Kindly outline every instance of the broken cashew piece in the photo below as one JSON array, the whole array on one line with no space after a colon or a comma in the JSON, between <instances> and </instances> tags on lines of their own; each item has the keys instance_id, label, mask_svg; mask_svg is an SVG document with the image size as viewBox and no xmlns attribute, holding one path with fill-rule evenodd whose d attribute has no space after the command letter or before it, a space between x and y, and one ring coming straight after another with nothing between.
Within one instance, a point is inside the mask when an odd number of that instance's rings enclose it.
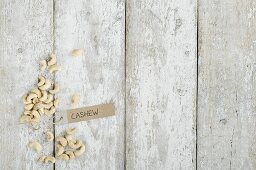
<instances>
[{"instance_id":1,"label":"broken cashew piece","mask_svg":"<svg viewBox=\"0 0 256 170\"><path fill-rule=\"evenodd\" d=\"M64 153L64 147L62 145L58 144L57 145L56 156L59 156Z\"/></svg>"},{"instance_id":2,"label":"broken cashew piece","mask_svg":"<svg viewBox=\"0 0 256 170\"><path fill-rule=\"evenodd\" d=\"M43 163L45 159L47 156L42 155L44 156L39 157L38 161Z\"/></svg>"},{"instance_id":3,"label":"broken cashew piece","mask_svg":"<svg viewBox=\"0 0 256 170\"><path fill-rule=\"evenodd\" d=\"M20 118L20 123L27 123L31 121L31 117L28 115L22 115Z\"/></svg>"},{"instance_id":4,"label":"broken cashew piece","mask_svg":"<svg viewBox=\"0 0 256 170\"><path fill-rule=\"evenodd\" d=\"M46 69L47 65L47 64L46 60L41 60L40 63L41 67L40 70L43 71Z\"/></svg>"},{"instance_id":5,"label":"broken cashew piece","mask_svg":"<svg viewBox=\"0 0 256 170\"><path fill-rule=\"evenodd\" d=\"M40 90L45 90L49 89L51 85L51 81L47 79L46 79L44 84L40 86L39 87Z\"/></svg>"},{"instance_id":6,"label":"broken cashew piece","mask_svg":"<svg viewBox=\"0 0 256 170\"><path fill-rule=\"evenodd\" d=\"M65 137L67 141L73 140L72 139L72 135L66 134L65 133Z\"/></svg>"},{"instance_id":7,"label":"broken cashew piece","mask_svg":"<svg viewBox=\"0 0 256 170\"><path fill-rule=\"evenodd\" d=\"M60 136L61 137L57 137L56 140L58 142L64 147L67 145L67 141L64 137Z\"/></svg>"},{"instance_id":8,"label":"broken cashew piece","mask_svg":"<svg viewBox=\"0 0 256 170\"><path fill-rule=\"evenodd\" d=\"M49 67L49 72L51 73L56 72L61 70L60 66L56 64L53 65Z\"/></svg>"},{"instance_id":9,"label":"broken cashew piece","mask_svg":"<svg viewBox=\"0 0 256 170\"><path fill-rule=\"evenodd\" d=\"M40 143L36 141L30 141L28 145L28 146L37 152L40 152L42 149L42 147Z\"/></svg>"},{"instance_id":10,"label":"broken cashew piece","mask_svg":"<svg viewBox=\"0 0 256 170\"><path fill-rule=\"evenodd\" d=\"M53 103L53 104L55 107L56 109L59 105L60 101L60 99L55 99Z\"/></svg>"},{"instance_id":11,"label":"broken cashew piece","mask_svg":"<svg viewBox=\"0 0 256 170\"><path fill-rule=\"evenodd\" d=\"M36 85L40 86L44 85L46 80L44 76L39 76L38 79L38 84Z\"/></svg>"},{"instance_id":12,"label":"broken cashew piece","mask_svg":"<svg viewBox=\"0 0 256 170\"><path fill-rule=\"evenodd\" d=\"M81 155L85 152L85 146L83 143L82 145L78 150L74 151L75 156L77 157Z\"/></svg>"},{"instance_id":13,"label":"broken cashew piece","mask_svg":"<svg viewBox=\"0 0 256 170\"><path fill-rule=\"evenodd\" d=\"M57 60L56 55L55 54L51 54L50 56L50 60L48 62L48 66L50 66L56 64Z\"/></svg>"},{"instance_id":14,"label":"broken cashew piece","mask_svg":"<svg viewBox=\"0 0 256 170\"><path fill-rule=\"evenodd\" d=\"M22 99L24 104L29 104L33 102L30 100L31 101L27 100L27 96L29 95L26 94L24 95L23 95Z\"/></svg>"},{"instance_id":15,"label":"broken cashew piece","mask_svg":"<svg viewBox=\"0 0 256 170\"><path fill-rule=\"evenodd\" d=\"M54 137L53 133L49 131L46 132L46 137L47 141L53 141Z\"/></svg>"},{"instance_id":16,"label":"broken cashew piece","mask_svg":"<svg viewBox=\"0 0 256 170\"><path fill-rule=\"evenodd\" d=\"M84 51L84 49L74 49L71 54L72 54L72 56L76 57L81 56Z\"/></svg>"},{"instance_id":17,"label":"broken cashew piece","mask_svg":"<svg viewBox=\"0 0 256 170\"><path fill-rule=\"evenodd\" d=\"M60 88L58 84L55 84L54 87L54 89L48 91L52 94L55 94L59 92Z\"/></svg>"},{"instance_id":18,"label":"broken cashew piece","mask_svg":"<svg viewBox=\"0 0 256 170\"><path fill-rule=\"evenodd\" d=\"M46 163L50 163L48 162L55 163L55 158L52 156L47 156L44 161Z\"/></svg>"}]
</instances>

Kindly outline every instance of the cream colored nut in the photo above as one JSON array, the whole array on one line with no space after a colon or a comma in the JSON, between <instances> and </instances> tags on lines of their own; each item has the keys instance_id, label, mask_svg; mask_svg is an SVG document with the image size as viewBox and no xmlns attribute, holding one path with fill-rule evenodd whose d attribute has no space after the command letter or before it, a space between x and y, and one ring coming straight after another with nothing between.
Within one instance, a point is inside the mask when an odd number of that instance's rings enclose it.
<instances>
[{"instance_id":1,"label":"cream colored nut","mask_svg":"<svg viewBox=\"0 0 256 170\"><path fill-rule=\"evenodd\" d=\"M69 141L73 139L72 136L73 135L65 134L65 137L67 141Z\"/></svg>"},{"instance_id":2,"label":"cream colored nut","mask_svg":"<svg viewBox=\"0 0 256 170\"><path fill-rule=\"evenodd\" d=\"M41 144L37 141L30 141L28 145L28 146L37 152L39 152L43 149L42 148Z\"/></svg>"},{"instance_id":3,"label":"cream colored nut","mask_svg":"<svg viewBox=\"0 0 256 170\"><path fill-rule=\"evenodd\" d=\"M65 155L66 153L68 155L70 160L76 159L75 158L75 156L73 151L65 151Z\"/></svg>"},{"instance_id":4,"label":"cream colored nut","mask_svg":"<svg viewBox=\"0 0 256 170\"><path fill-rule=\"evenodd\" d=\"M46 163L50 163L48 162L55 163L55 158L52 156L47 156L44 161Z\"/></svg>"},{"instance_id":5,"label":"cream colored nut","mask_svg":"<svg viewBox=\"0 0 256 170\"><path fill-rule=\"evenodd\" d=\"M84 51L84 49L74 49L72 52L72 56L77 57L82 55Z\"/></svg>"},{"instance_id":6,"label":"cream colored nut","mask_svg":"<svg viewBox=\"0 0 256 170\"><path fill-rule=\"evenodd\" d=\"M57 60L56 55L54 54L50 54L50 60L48 62L48 66L50 66L56 64Z\"/></svg>"},{"instance_id":7,"label":"cream colored nut","mask_svg":"<svg viewBox=\"0 0 256 170\"><path fill-rule=\"evenodd\" d=\"M42 95L40 90L37 88L35 88L30 91L38 96L37 97L37 98L41 98Z\"/></svg>"},{"instance_id":8,"label":"cream colored nut","mask_svg":"<svg viewBox=\"0 0 256 170\"><path fill-rule=\"evenodd\" d=\"M34 110L32 110L31 113L32 116L33 114L33 117L38 118L40 118L40 115L38 111Z\"/></svg>"},{"instance_id":9,"label":"cream colored nut","mask_svg":"<svg viewBox=\"0 0 256 170\"><path fill-rule=\"evenodd\" d=\"M44 104L44 108L46 109L50 109L53 105L53 102L49 102L51 103Z\"/></svg>"},{"instance_id":10,"label":"cream colored nut","mask_svg":"<svg viewBox=\"0 0 256 170\"><path fill-rule=\"evenodd\" d=\"M30 93L27 97L28 98L25 100L30 101L33 99L38 97L37 96L35 93Z\"/></svg>"},{"instance_id":11,"label":"cream colored nut","mask_svg":"<svg viewBox=\"0 0 256 170\"><path fill-rule=\"evenodd\" d=\"M53 104L55 107L56 109L59 105L60 101L60 99L55 99L53 103Z\"/></svg>"},{"instance_id":12,"label":"cream colored nut","mask_svg":"<svg viewBox=\"0 0 256 170\"><path fill-rule=\"evenodd\" d=\"M59 157L60 159L65 160L69 160L69 156L66 154L61 154Z\"/></svg>"},{"instance_id":13,"label":"cream colored nut","mask_svg":"<svg viewBox=\"0 0 256 170\"><path fill-rule=\"evenodd\" d=\"M77 141L73 140L69 140L68 143L70 147L70 148L75 149L76 149L83 145L82 141L80 140L75 140Z\"/></svg>"},{"instance_id":14,"label":"cream colored nut","mask_svg":"<svg viewBox=\"0 0 256 170\"><path fill-rule=\"evenodd\" d=\"M77 157L81 155L85 152L85 146L83 143L82 145L78 150L74 151L75 156Z\"/></svg>"},{"instance_id":15,"label":"cream colored nut","mask_svg":"<svg viewBox=\"0 0 256 170\"><path fill-rule=\"evenodd\" d=\"M45 113L48 117L49 116L53 115L56 111L55 107L53 106L48 110L49 109L45 109Z\"/></svg>"},{"instance_id":16,"label":"cream colored nut","mask_svg":"<svg viewBox=\"0 0 256 170\"><path fill-rule=\"evenodd\" d=\"M41 86L39 86L40 91L41 90L45 90L49 89L51 85L51 81L47 79L46 79L44 84Z\"/></svg>"},{"instance_id":17,"label":"cream colored nut","mask_svg":"<svg viewBox=\"0 0 256 170\"><path fill-rule=\"evenodd\" d=\"M20 123L27 123L31 121L31 119L30 115L22 115L20 118Z\"/></svg>"},{"instance_id":18,"label":"cream colored nut","mask_svg":"<svg viewBox=\"0 0 256 170\"><path fill-rule=\"evenodd\" d=\"M45 103L49 103L53 101L53 95L52 94L48 94L47 97L47 99L43 102Z\"/></svg>"},{"instance_id":19,"label":"cream colored nut","mask_svg":"<svg viewBox=\"0 0 256 170\"><path fill-rule=\"evenodd\" d=\"M44 159L48 156L44 156L44 155L40 157L39 157L38 161L42 163L46 160Z\"/></svg>"},{"instance_id":20,"label":"cream colored nut","mask_svg":"<svg viewBox=\"0 0 256 170\"><path fill-rule=\"evenodd\" d=\"M73 105L77 105L78 104L80 100L80 96L78 94L74 94L72 97L72 103Z\"/></svg>"},{"instance_id":21,"label":"cream colored nut","mask_svg":"<svg viewBox=\"0 0 256 170\"><path fill-rule=\"evenodd\" d=\"M54 88L53 90L49 90L49 91L51 94L55 94L59 92L60 88L58 84L56 84L55 83Z\"/></svg>"},{"instance_id":22,"label":"cream colored nut","mask_svg":"<svg viewBox=\"0 0 256 170\"><path fill-rule=\"evenodd\" d=\"M53 65L49 67L49 72L51 73L56 72L61 70L60 66L56 64Z\"/></svg>"},{"instance_id":23,"label":"cream colored nut","mask_svg":"<svg viewBox=\"0 0 256 170\"><path fill-rule=\"evenodd\" d=\"M38 110L42 108L44 108L44 104L41 102L39 102L35 104L33 108L34 110Z\"/></svg>"},{"instance_id":24,"label":"cream colored nut","mask_svg":"<svg viewBox=\"0 0 256 170\"><path fill-rule=\"evenodd\" d=\"M30 115L31 113L31 111L24 111L23 114L26 115Z\"/></svg>"},{"instance_id":25,"label":"cream colored nut","mask_svg":"<svg viewBox=\"0 0 256 170\"><path fill-rule=\"evenodd\" d=\"M67 141L64 137L60 136L61 137L57 137L56 140L58 142L63 146L65 147L67 145Z\"/></svg>"},{"instance_id":26,"label":"cream colored nut","mask_svg":"<svg viewBox=\"0 0 256 170\"><path fill-rule=\"evenodd\" d=\"M59 156L64 153L64 147L62 145L58 144L57 143L56 156Z\"/></svg>"},{"instance_id":27,"label":"cream colored nut","mask_svg":"<svg viewBox=\"0 0 256 170\"><path fill-rule=\"evenodd\" d=\"M70 135L71 135L75 134L76 130L76 128L70 128L65 132Z\"/></svg>"},{"instance_id":28,"label":"cream colored nut","mask_svg":"<svg viewBox=\"0 0 256 170\"><path fill-rule=\"evenodd\" d=\"M45 101L48 97L46 96L48 96L46 91L41 91L42 95L42 97L38 99L41 101Z\"/></svg>"},{"instance_id":29,"label":"cream colored nut","mask_svg":"<svg viewBox=\"0 0 256 170\"><path fill-rule=\"evenodd\" d=\"M23 95L22 99L24 104L31 104L32 103L31 99L30 102L28 99L27 101L27 96L29 95L26 94L24 95Z\"/></svg>"},{"instance_id":30,"label":"cream colored nut","mask_svg":"<svg viewBox=\"0 0 256 170\"><path fill-rule=\"evenodd\" d=\"M38 79L38 84L36 85L40 86L44 85L46 80L44 76L39 76Z\"/></svg>"},{"instance_id":31,"label":"cream colored nut","mask_svg":"<svg viewBox=\"0 0 256 170\"><path fill-rule=\"evenodd\" d=\"M29 104L25 105L25 110L31 110L33 108L34 104Z\"/></svg>"},{"instance_id":32,"label":"cream colored nut","mask_svg":"<svg viewBox=\"0 0 256 170\"><path fill-rule=\"evenodd\" d=\"M52 132L48 131L46 133L46 137L47 141L53 141L54 140L54 136Z\"/></svg>"},{"instance_id":33,"label":"cream colored nut","mask_svg":"<svg viewBox=\"0 0 256 170\"><path fill-rule=\"evenodd\" d=\"M38 98L34 98L32 101L33 104L35 104L39 102L39 99Z\"/></svg>"},{"instance_id":34,"label":"cream colored nut","mask_svg":"<svg viewBox=\"0 0 256 170\"><path fill-rule=\"evenodd\" d=\"M38 109L39 114L42 115L45 113L44 110L44 108L39 108L41 109Z\"/></svg>"},{"instance_id":35,"label":"cream colored nut","mask_svg":"<svg viewBox=\"0 0 256 170\"><path fill-rule=\"evenodd\" d=\"M47 64L46 60L41 60L40 63L41 67L40 70L43 71L46 69L47 65Z\"/></svg>"}]
</instances>

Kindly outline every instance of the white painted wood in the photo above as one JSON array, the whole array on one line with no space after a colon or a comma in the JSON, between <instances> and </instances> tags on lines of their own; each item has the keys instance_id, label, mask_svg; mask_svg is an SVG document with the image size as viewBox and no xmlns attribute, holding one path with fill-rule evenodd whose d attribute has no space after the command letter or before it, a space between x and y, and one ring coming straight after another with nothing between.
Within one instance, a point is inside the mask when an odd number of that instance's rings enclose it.
<instances>
[{"instance_id":1,"label":"white painted wood","mask_svg":"<svg viewBox=\"0 0 256 170\"><path fill-rule=\"evenodd\" d=\"M56 126L56 134L60 136L69 127L76 127L78 131L76 138L80 139L86 143L86 150L85 154L75 160L67 162L56 162L56 169L70 169L74 170L87 169L94 170L115 169L119 170L124 168L124 101L124 96L125 92L124 87L125 80L124 31L125 31L124 24L124 0L120 1L114 0L108 1L76 0L78 1L68 0L64 1L60 0L56 0L55 4L56 26L56 51L58 56L58 60L63 70L56 74L56 81L61 85L61 91L58 96L61 100L60 108L65 109L71 108L71 96L78 93L81 97L81 103L76 107L86 106L110 102L114 102L116 107L116 116L112 117L71 124L70 125ZM70 55L71 51L76 48L85 48L84 56L74 58Z\"/></svg>"},{"instance_id":2,"label":"white painted wood","mask_svg":"<svg viewBox=\"0 0 256 170\"><path fill-rule=\"evenodd\" d=\"M127 109L126 118L127 130L127 151L126 162L127 169L167 169L195 169L195 126L196 104L196 26L196 1L188 0L172 0L153 1L141 0L127 0L127 41Z\"/></svg>"},{"instance_id":3,"label":"white painted wood","mask_svg":"<svg viewBox=\"0 0 256 170\"><path fill-rule=\"evenodd\" d=\"M232 1L228 0L205 1L201 0L199 2L199 78L198 133L198 169L228 169L251 170L256 169L256 144L255 124L256 120L255 111L255 99L256 95L255 90L255 66L256 60L255 56L256 50L255 46L256 34L256 2L252 0L243 1L237 0Z\"/></svg>"},{"instance_id":4,"label":"white painted wood","mask_svg":"<svg viewBox=\"0 0 256 170\"><path fill-rule=\"evenodd\" d=\"M21 99L22 95L29 91L35 86L39 72L39 64L40 59L45 58L48 53L52 51L52 1L38 0L11 0L1 0L0 3L0 82L0 132L0 148L1 152L0 161L0 169L11 170L18 169L28 170L35 169L53 169L53 165L42 165L36 162L39 156L26 146L30 140L39 140L42 144L44 149L43 153L48 154L52 153L52 147L53 143L46 143L42 132L46 129L46 124L42 125L40 130L34 131L26 126L19 124L19 119L23 111L23 104Z\"/></svg>"}]
</instances>

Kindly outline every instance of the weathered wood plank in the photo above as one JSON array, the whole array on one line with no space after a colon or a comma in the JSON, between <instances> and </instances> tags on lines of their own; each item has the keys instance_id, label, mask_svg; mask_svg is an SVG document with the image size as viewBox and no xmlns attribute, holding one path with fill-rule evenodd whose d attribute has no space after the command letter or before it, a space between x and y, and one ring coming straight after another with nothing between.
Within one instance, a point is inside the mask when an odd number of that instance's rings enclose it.
<instances>
[{"instance_id":1,"label":"weathered wood plank","mask_svg":"<svg viewBox=\"0 0 256 170\"><path fill-rule=\"evenodd\" d=\"M127 169L195 169L195 124L196 102L196 1L186 0L182 1L178 0L149 1L143 0L128 0L127 3L127 100L127 157Z\"/></svg>"},{"instance_id":2,"label":"weathered wood plank","mask_svg":"<svg viewBox=\"0 0 256 170\"><path fill-rule=\"evenodd\" d=\"M124 49L124 0L119 1L115 0L107 1L89 1L79 0L75 1L71 0L64 1L56 0L55 6L56 8L56 52L58 56L58 60L63 70L56 74L56 81L61 85L61 92L57 95L61 100L60 109L71 109L71 96L78 93L81 97L81 103L76 107L86 106L110 102L114 102L116 107L116 116L102 119L93 120L86 122L76 123L68 125L56 126L56 134L59 135L65 131L68 127L77 127L78 132L76 137L82 140L86 143L87 147L85 154L79 158L75 160L67 162L56 162L56 169L88 169L92 170L107 169L124 169L124 93L125 78ZM85 52L83 56L74 58L70 55L71 51L76 48L84 48Z\"/></svg>"},{"instance_id":3,"label":"weathered wood plank","mask_svg":"<svg viewBox=\"0 0 256 170\"><path fill-rule=\"evenodd\" d=\"M256 138L255 129L256 131L255 100L256 95L255 90L255 66L256 60L255 56L256 50L255 46L256 32L256 3L252 0L243 1L237 0L232 1L226 0L205 1L199 0L199 86L198 125L198 169L256 169Z\"/></svg>"},{"instance_id":4,"label":"weathered wood plank","mask_svg":"<svg viewBox=\"0 0 256 170\"><path fill-rule=\"evenodd\" d=\"M36 161L41 154L36 154L26 146L30 140L39 140L43 145L44 149L43 153L48 154L52 154L52 143L46 143L42 132L46 130L47 124L41 125L41 129L37 131L33 131L33 130L24 125L19 125L19 119L23 111L23 104L21 99L22 95L29 91L36 85L39 72L39 63L40 59L45 58L52 49L52 1L38 0L11 0L1 0L0 3L0 72L0 127L0 148L1 152L0 161L0 165L1 169L25 169L29 170L34 169L52 169L54 165L41 165Z\"/></svg>"}]
</instances>

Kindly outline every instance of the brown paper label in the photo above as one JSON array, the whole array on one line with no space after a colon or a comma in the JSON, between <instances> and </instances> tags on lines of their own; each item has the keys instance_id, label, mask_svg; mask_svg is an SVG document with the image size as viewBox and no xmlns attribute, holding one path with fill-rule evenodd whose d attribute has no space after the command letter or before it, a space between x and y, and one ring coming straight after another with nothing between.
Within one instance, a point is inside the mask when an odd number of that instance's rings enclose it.
<instances>
[{"instance_id":1,"label":"brown paper label","mask_svg":"<svg viewBox=\"0 0 256 170\"><path fill-rule=\"evenodd\" d=\"M111 104L103 104L86 107L78 108L60 112L56 114L56 117L60 120L59 124L70 123L83 121L100 118L111 116L115 115L115 108L113 103L109 103Z\"/></svg>"}]
</instances>

